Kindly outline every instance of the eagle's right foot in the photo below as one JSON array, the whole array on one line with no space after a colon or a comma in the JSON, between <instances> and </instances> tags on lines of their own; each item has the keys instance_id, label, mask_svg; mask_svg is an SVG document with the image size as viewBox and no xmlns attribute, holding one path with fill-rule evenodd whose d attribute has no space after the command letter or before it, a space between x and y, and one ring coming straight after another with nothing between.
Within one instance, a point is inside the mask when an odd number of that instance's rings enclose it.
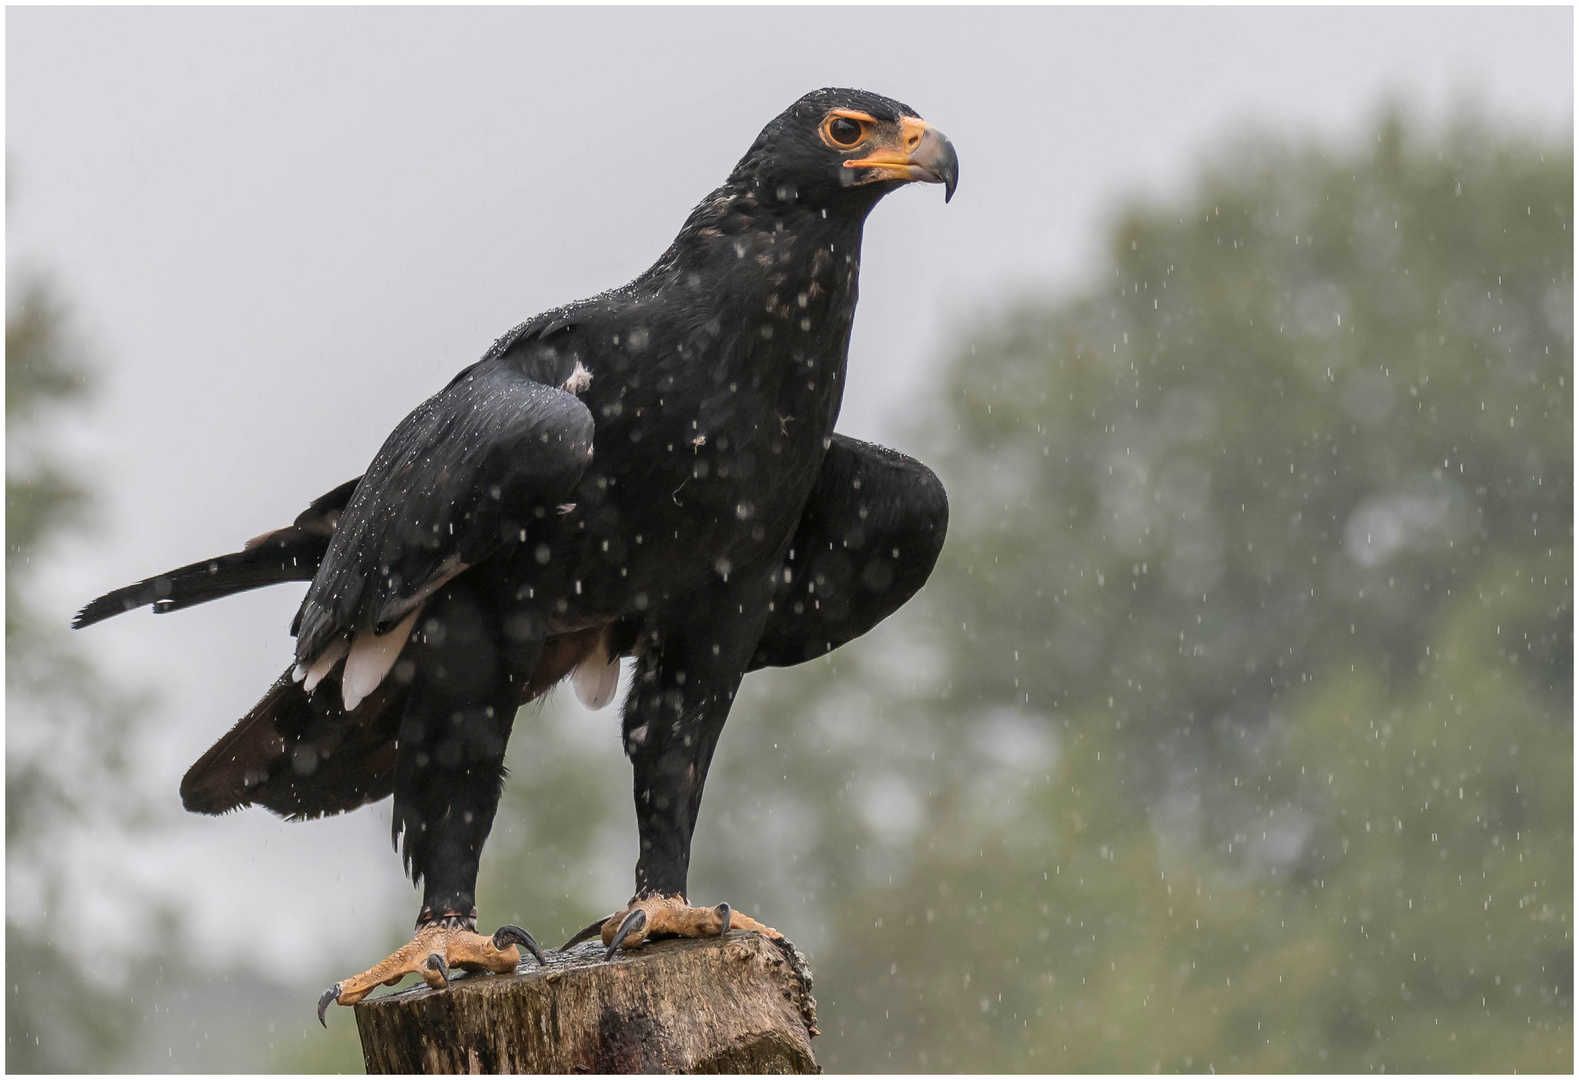
<instances>
[{"instance_id":1,"label":"eagle's right foot","mask_svg":"<svg viewBox=\"0 0 1579 1080\"><path fill-rule=\"evenodd\" d=\"M412 941L369 970L333 985L320 998L317 1009L320 1022L326 1027L326 1010L330 1004L354 1005L379 985L393 985L407 974L418 974L432 988L448 986L450 968L508 974L514 970L521 960L520 947L524 946L542 964L547 964L544 954L529 933L519 927L507 925L499 928L491 938L475 933L468 924L472 920L448 917L420 927Z\"/></svg>"},{"instance_id":2,"label":"eagle's right foot","mask_svg":"<svg viewBox=\"0 0 1579 1080\"><path fill-rule=\"evenodd\" d=\"M649 940L664 937L721 937L731 929L756 931L770 938L782 937L778 931L746 916L733 912L729 904L723 903L711 908L691 907L683 896L649 896L632 900L627 909L590 924L563 946L561 951L599 935L607 949L606 958L611 959L622 948L629 950L638 948Z\"/></svg>"}]
</instances>

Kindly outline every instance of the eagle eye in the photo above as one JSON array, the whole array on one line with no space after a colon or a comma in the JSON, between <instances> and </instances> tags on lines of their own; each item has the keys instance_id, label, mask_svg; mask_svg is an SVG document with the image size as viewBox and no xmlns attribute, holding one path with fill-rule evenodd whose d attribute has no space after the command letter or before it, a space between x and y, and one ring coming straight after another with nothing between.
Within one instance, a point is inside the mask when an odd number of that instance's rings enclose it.
<instances>
[{"instance_id":1,"label":"eagle eye","mask_svg":"<svg viewBox=\"0 0 1579 1080\"><path fill-rule=\"evenodd\" d=\"M845 116L833 116L825 123L824 130L830 142L839 147L853 147L863 139L866 131L866 125L859 121Z\"/></svg>"}]
</instances>

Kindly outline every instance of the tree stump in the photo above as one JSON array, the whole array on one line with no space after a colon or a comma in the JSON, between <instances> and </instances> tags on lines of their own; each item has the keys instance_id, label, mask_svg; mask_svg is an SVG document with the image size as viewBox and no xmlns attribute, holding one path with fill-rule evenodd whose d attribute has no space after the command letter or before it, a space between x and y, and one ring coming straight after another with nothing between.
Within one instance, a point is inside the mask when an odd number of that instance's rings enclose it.
<instances>
[{"instance_id":1,"label":"tree stump","mask_svg":"<svg viewBox=\"0 0 1579 1080\"><path fill-rule=\"evenodd\" d=\"M662 940L604 962L604 948L596 939L563 953L549 952L547 968L526 957L513 975L453 973L449 988L434 990L422 984L354 1005L367 1073L819 1073L809 1040L817 1034L810 973L801 954L788 942L737 929L723 938Z\"/></svg>"}]
</instances>

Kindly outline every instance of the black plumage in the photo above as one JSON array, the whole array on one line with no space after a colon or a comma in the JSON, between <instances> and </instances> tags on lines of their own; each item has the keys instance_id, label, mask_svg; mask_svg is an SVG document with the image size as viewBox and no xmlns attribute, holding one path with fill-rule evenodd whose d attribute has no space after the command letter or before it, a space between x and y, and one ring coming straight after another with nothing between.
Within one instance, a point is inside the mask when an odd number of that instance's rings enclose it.
<instances>
[{"instance_id":1,"label":"black plumage","mask_svg":"<svg viewBox=\"0 0 1579 1080\"><path fill-rule=\"evenodd\" d=\"M320 498L291 526L259 538L242 551L149 579L91 602L77 617L79 627L145 603L162 612L269 583L311 580L295 622L296 662L248 716L191 768L181 787L187 808L212 814L254 803L295 818L339 812L394 793L394 831L425 897L418 927L473 927L476 869L501 791L504 752L517 706L576 671L578 691L599 697L623 655L638 658L621 730L633 766L641 844L634 899L684 897L691 839L708 765L742 675L761 666L801 663L862 634L910 597L931 572L946 530L947 500L934 475L904 455L835 435L857 287L863 222L882 194L914 179L943 183L951 196L957 168L949 142L897 102L857 90L821 90L803 97L765 128L722 186L705 198L655 265L628 285L524 322L396 427L365 474ZM705 932L649 903L628 946L645 934ZM331 991L347 1004L389 974L397 957Z\"/></svg>"}]
</instances>

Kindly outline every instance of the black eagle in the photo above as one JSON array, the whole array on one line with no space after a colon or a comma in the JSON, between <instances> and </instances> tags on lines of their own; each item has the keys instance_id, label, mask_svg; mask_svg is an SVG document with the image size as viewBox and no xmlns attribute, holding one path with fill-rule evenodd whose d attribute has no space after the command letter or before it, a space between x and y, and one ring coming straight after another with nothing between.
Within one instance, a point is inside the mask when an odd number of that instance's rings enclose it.
<instances>
[{"instance_id":1,"label":"black eagle","mask_svg":"<svg viewBox=\"0 0 1579 1080\"><path fill-rule=\"evenodd\" d=\"M813 659L867 631L910 598L929 576L944 540L948 501L935 475L910 457L836 434L866 217L883 195L914 180L956 187L957 161L950 142L903 104L869 92L825 88L804 96L766 126L723 184L700 203L658 262L628 285L522 322L397 426L364 474L317 499L289 526L253 539L242 551L193 564L107 594L81 609L77 628L146 604L161 613L280 581L311 581L293 625L295 661L247 716L195 763L180 785L186 809L214 815L255 803L294 820L341 812L393 794L393 833L424 896L413 941L372 969L329 988L318 1005L349 1004L411 972L444 986L450 967L509 972L536 942L517 926L477 935L474 893L480 856L501 796L506 746L518 708L570 676L583 703L600 708L614 695L621 657L636 658L621 731L632 766L641 845L631 901L572 940L600 932L611 953L663 935L709 936L740 927L778 934L728 907L689 907L686 896L691 840L710 760L744 673Z\"/></svg>"}]
</instances>

